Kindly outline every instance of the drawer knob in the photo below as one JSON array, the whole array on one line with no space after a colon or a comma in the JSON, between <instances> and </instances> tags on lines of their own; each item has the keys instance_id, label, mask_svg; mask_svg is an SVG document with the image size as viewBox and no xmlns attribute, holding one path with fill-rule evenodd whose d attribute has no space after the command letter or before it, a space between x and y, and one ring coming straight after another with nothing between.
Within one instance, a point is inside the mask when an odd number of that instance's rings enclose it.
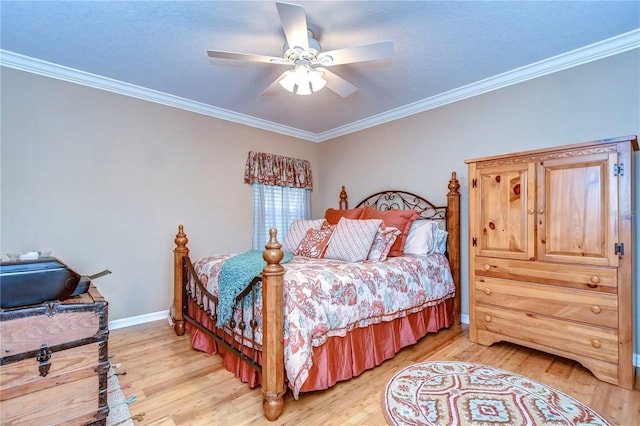
<instances>
[{"instance_id":1,"label":"drawer knob","mask_svg":"<svg viewBox=\"0 0 640 426\"><path fill-rule=\"evenodd\" d=\"M535 209L532 208L528 210L528 214L532 214L531 215L535 213Z\"/></svg>"},{"instance_id":2,"label":"drawer knob","mask_svg":"<svg viewBox=\"0 0 640 426\"><path fill-rule=\"evenodd\" d=\"M485 264L484 267L485 270L488 271L492 268L491 267L489 264Z\"/></svg>"},{"instance_id":3,"label":"drawer knob","mask_svg":"<svg viewBox=\"0 0 640 426\"><path fill-rule=\"evenodd\" d=\"M600 279L599 276L595 275L591 277L591 282L595 284L599 284L600 283Z\"/></svg>"},{"instance_id":4,"label":"drawer knob","mask_svg":"<svg viewBox=\"0 0 640 426\"><path fill-rule=\"evenodd\" d=\"M544 214L544 208L539 208L538 213L539 214L541 215Z\"/></svg>"},{"instance_id":5,"label":"drawer knob","mask_svg":"<svg viewBox=\"0 0 640 426\"><path fill-rule=\"evenodd\" d=\"M485 287L484 292L486 295L490 295L492 292L490 288L486 288Z\"/></svg>"},{"instance_id":6,"label":"drawer knob","mask_svg":"<svg viewBox=\"0 0 640 426\"><path fill-rule=\"evenodd\" d=\"M601 347L601 343L600 341L596 339L592 339L591 341L591 345L595 348L599 348Z\"/></svg>"},{"instance_id":7,"label":"drawer knob","mask_svg":"<svg viewBox=\"0 0 640 426\"><path fill-rule=\"evenodd\" d=\"M490 315L485 315L485 321L487 322L491 322L492 318Z\"/></svg>"},{"instance_id":8,"label":"drawer knob","mask_svg":"<svg viewBox=\"0 0 640 426\"><path fill-rule=\"evenodd\" d=\"M599 314L601 312L601 308L599 306L595 305L594 304L591 308L591 311L595 314Z\"/></svg>"}]
</instances>

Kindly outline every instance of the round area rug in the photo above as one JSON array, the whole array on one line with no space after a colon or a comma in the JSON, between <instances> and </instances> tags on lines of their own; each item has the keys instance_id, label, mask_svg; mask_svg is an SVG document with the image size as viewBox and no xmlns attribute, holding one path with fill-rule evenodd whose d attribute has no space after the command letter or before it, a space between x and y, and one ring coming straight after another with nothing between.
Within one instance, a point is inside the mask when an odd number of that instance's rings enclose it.
<instances>
[{"instance_id":1,"label":"round area rug","mask_svg":"<svg viewBox=\"0 0 640 426\"><path fill-rule=\"evenodd\" d=\"M392 425L585 425L608 425L607 421L588 407L565 394L528 378L511 372L480 364L457 362L427 362L406 367L394 376L387 384L382 395L383 410L388 423Z\"/></svg>"}]
</instances>

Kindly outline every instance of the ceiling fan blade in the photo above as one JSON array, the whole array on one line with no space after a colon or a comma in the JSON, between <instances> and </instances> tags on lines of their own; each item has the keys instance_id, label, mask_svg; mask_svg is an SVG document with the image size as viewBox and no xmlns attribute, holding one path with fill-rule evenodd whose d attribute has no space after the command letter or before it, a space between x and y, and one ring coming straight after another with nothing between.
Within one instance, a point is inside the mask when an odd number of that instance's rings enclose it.
<instances>
[{"instance_id":1,"label":"ceiling fan blade","mask_svg":"<svg viewBox=\"0 0 640 426\"><path fill-rule=\"evenodd\" d=\"M208 50L207 53L210 58L215 58L237 60L252 61L254 62L271 63L287 65L289 64L284 58L280 57L274 57L262 55L258 55L224 51L214 50Z\"/></svg>"},{"instance_id":2,"label":"ceiling fan blade","mask_svg":"<svg viewBox=\"0 0 640 426\"><path fill-rule=\"evenodd\" d=\"M266 96L270 96L278 94L282 88L280 86L279 82L284 76L287 71L283 73L272 82L261 94L262 95Z\"/></svg>"},{"instance_id":3,"label":"ceiling fan blade","mask_svg":"<svg viewBox=\"0 0 640 426\"><path fill-rule=\"evenodd\" d=\"M309 51L309 47L306 16L304 7L290 3L276 2L276 6L280 17L282 26L289 48L300 47L305 51Z\"/></svg>"},{"instance_id":4,"label":"ceiling fan blade","mask_svg":"<svg viewBox=\"0 0 640 426\"><path fill-rule=\"evenodd\" d=\"M344 48L331 51L322 52L318 57L317 62L325 66L344 64L358 62L391 58L394 54L393 44L390 40L372 43Z\"/></svg>"},{"instance_id":5,"label":"ceiling fan blade","mask_svg":"<svg viewBox=\"0 0 640 426\"><path fill-rule=\"evenodd\" d=\"M356 91L358 88L325 68L317 67L317 70L323 71L323 77L327 83L326 82L326 87L336 93L342 97L347 97Z\"/></svg>"}]
</instances>

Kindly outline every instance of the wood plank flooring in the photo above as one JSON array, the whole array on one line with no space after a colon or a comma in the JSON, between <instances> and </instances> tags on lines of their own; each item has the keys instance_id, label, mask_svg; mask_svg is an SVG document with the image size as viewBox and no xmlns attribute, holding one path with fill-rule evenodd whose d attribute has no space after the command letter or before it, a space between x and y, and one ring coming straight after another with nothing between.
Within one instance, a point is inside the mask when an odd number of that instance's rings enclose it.
<instances>
[{"instance_id":1,"label":"wood plank flooring","mask_svg":"<svg viewBox=\"0 0 640 426\"><path fill-rule=\"evenodd\" d=\"M489 348L469 342L466 326L456 326L424 338L414 346L404 349L394 358L352 380L340 383L328 390L302 394L299 400L294 400L289 392L286 397L284 412L277 422L268 422L262 415L262 396L260 388L250 389L222 367L219 358L191 349L189 333L181 337L176 336L167 321L156 321L151 323L111 331L109 341L109 353L113 354L112 363L121 363L120 371L126 371L126 375L120 377L121 385L132 385L124 391L126 397L137 395L137 401L129 406L133 415L144 412L143 422L136 422L136 426L173 425L243 425L247 424L296 425L386 425L381 408L381 391L389 379L402 368L413 363L434 360L450 360L482 363L521 374L560 390L594 409L614 425L632 426L640 424L640 390L636 376L636 390L631 391L600 381L580 365L570 360L508 343L497 343Z\"/></svg>"}]
</instances>

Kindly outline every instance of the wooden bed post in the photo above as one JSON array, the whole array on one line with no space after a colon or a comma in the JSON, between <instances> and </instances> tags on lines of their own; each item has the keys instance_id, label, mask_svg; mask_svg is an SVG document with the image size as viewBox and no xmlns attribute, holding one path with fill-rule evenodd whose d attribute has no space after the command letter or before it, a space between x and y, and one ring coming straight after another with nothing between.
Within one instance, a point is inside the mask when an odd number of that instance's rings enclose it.
<instances>
[{"instance_id":1,"label":"wooden bed post","mask_svg":"<svg viewBox=\"0 0 640 426\"><path fill-rule=\"evenodd\" d=\"M262 377L263 409L265 417L270 421L274 421L280 417L284 407L285 382L284 373L284 322L283 299L283 281L284 269L279 263L283 258L284 254L276 238L277 232L273 227L269 232L270 240L265 246L263 257L267 263L262 272L263 327L262 364Z\"/></svg>"},{"instance_id":2,"label":"wooden bed post","mask_svg":"<svg viewBox=\"0 0 640 426\"><path fill-rule=\"evenodd\" d=\"M348 197L345 188L343 184L339 197L339 209L348 209Z\"/></svg>"},{"instance_id":3,"label":"wooden bed post","mask_svg":"<svg viewBox=\"0 0 640 426\"><path fill-rule=\"evenodd\" d=\"M183 231L183 225L179 225L175 240L176 247L174 250L174 294L173 311L174 331L179 337L185 334L185 326L182 309L183 307L183 297L184 285L183 281L184 275L183 258L189 256L189 250L186 246L188 239L186 235Z\"/></svg>"},{"instance_id":4,"label":"wooden bed post","mask_svg":"<svg viewBox=\"0 0 640 426\"><path fill-rule=\"evenodd\" d=\"M448 185L449 191L447 195L447 228L449 243L449 261L456 290L456 295L454 301L454 324L460 324L461 304L461 293L460 295L461 285L460 263L461 255L460 220L460 193L459 191L460 185L457 179L456 172L454 171Z\"/></svg>"}]
</instances>

